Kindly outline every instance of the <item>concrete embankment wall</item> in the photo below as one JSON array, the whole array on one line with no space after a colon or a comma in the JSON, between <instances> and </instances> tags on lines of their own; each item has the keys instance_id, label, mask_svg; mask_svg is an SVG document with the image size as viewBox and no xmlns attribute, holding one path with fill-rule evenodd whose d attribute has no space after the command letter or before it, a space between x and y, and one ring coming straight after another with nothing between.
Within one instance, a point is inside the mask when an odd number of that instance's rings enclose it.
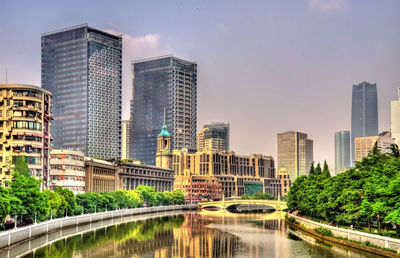
<instances>
[{"instance_id":1,"label":"concrete embankment wall","mask_svg":"<svg viewBox=\"0 0 400 258\"><path fill-rule=\"evenodd\" d=\"M340 237L359 242L364 243L368 241L372 244L384 248L388 248L396 251L400 249L400 239L396 239L388 237L356 231L357 230L352 230L344 229L319 223L314 221L293 215L288 213L288 217L294 217L299 223L307 228L314 229L320 227L322 227L330 230L335 237Z\"/></svg>"},{"instance_id":2,"label":"concrete embankment wall","mask_svg":"<svg viewBox=\"0 0 400 258\"><path fill-rule=\"evenodd\" d=\"M95 213L50 220L36 224L2 232L0 234L0 248L2 248L25 241L32 238L60 229L69 228L86 224L98 221L108 220L128 216L144 214L183 210L196 210L198 205L177 205L175 206L163 206L143 208L137 208Z\"/></svg>"}]
</instances>

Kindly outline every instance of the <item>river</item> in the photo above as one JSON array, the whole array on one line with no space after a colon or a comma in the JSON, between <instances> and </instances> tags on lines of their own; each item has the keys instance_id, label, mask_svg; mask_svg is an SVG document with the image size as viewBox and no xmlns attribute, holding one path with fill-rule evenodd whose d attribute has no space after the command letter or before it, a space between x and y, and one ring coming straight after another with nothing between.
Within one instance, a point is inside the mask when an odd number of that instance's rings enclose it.
<instances>
[{"instance_id":1,"label":"river","mask_svg":"<svg viewBox=\"0 0 400 258\"><path fill-rule=\"evenodd\" d=\"M289 229L285 224L284 217L285 213L281 212L250 214L240 214L223 211L204 211L198 212L188 212L160 217L134 221L106 227L60 240L39 248L22 257L374 257L344 247L340 247L319 243L307 236L301 236L300 232Z\"/></svg>"}]
</instances>

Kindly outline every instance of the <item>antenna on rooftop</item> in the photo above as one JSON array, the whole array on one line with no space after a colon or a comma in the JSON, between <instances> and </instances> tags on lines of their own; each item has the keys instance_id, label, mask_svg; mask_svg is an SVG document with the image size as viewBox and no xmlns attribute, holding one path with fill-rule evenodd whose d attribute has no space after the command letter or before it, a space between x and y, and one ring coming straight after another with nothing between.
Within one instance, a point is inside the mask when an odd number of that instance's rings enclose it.
<instances>
[{"instance_id":1,"label":"antenna on rooftop","mask_svg":"<svg viewBox=\"0 0 400 258\"><path fill-rule=\"evenodd\" d=\"M164 106L164 120L163 125L165 125L166 121L166 110Z\"/></svg>"}]
</instances>

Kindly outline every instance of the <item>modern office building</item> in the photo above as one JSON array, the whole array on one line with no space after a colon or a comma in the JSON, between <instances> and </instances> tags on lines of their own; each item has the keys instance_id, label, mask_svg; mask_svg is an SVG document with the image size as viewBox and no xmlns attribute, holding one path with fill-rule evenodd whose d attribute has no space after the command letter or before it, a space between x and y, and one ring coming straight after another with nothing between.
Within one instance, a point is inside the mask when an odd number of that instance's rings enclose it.
<instances>
[{"instance_id":1,"label":"modern office building","mask_svg":"<svg viewBox=\"0 0 400 258\"><path fill-rule=\"evenodd\" d=\"M372 149L375 143L378 142L378 146L382 152L386 153L390 153L390 145L394 143L394 141L391 137L389 131L385 131L376 136L361 137L357 137L355 140L355 162L360 162L363 158L367 156Z\"/></svg>"},{"instance_id":2,"label":"modern office building","mask_svg":"<svg viewBox=\"0 0 400 258\"><path fill-rule=\"evenodd\" d=\"M86 192L95 192L99 193L104 192L111 192L119 188L119 178L117 168L114 163L103 160L85 157L85 188Z\"/></svg>"},{"instance_id":3,"label":"modern office building","mask_svg":"<svg viewBox=\"0 0 400 258\"><path fill-rule=\"evenodd\" d=\"M157 136L162 126L163 116L165 111L165 124L169 128L172 138L172 149L178 149L185 148L196 149L197 109L197 63L182 60L171 55L160 57L136 61L132 63L133 86L133 94L131 108L132 131L131 150L131 158L135 160L140 160L149 165L155 165L155 161L157 146Z\"/></svg>"},{"instance_id":4,"label":"modern office building","mask_svg":"<svg viewBox=\"0 0 400 258\"><path fill-rule=\"evenodd\" d=\"M56 149L71 149L83 151L86 156L90 157L113 158L121 156L121 99L122 37L113 35L90 27L86 24L42 34L41 53L42 87L53 94L53 113L54 121L52 127L53 142L52 147Z\"/></svg>"},{"instance_id":5,"label":"modern office building","mask_svg":"<svg viewBox=\"0 0 400 258\"><path fill-rule=\"evenodd\" d=\"M55 190L59 185L63 188L67 188L71 190L76 194L81 193L85 193L85 165L84 156L83 152L79 151L67 150L51 150L50 169L50 190Z\"/></svg>"},{"instance_id":6,"label":"modern office building","mask_svg":"<svg viewBox=\"0 0 400 258\"><path fill-rule=\"evenodd\" d=\"M398 100L395 100L391 101L391 137L396 141L394 142L400 146L400 88L398 88Z\"/></svg>"},{"instance_id":7,"label":"modern office building","mask_svg":"<svg viewBox=\"0 0 400 258\"><path fill-rule=\"evenodd\" d=\"M278 170L285 169L288 171L290 178L293 181L298 177L302 175L307 175L309 171L311 164L313 160L313 140L307 138L307 134L299 132L291 131L280 133L277 134L278 166Z\"/></svg>"},{"instance_id":8,"label":"modern office building","mask_svg":"<svg viewBox=\"0 0 400 258\"><path fill-rule=\"evenodd\" d=\"M0 171L0 185L6 185L6 181L12 180L12 171L18 156L24 155L32 176L43 180L43 188L48 188L49 184L49 172L50 142L51 138L50 131L52 117L51 116L51 93L48 91L36 86L19 84L0 84L0 137L1 141L0 146L0 162L1 166Z\"/></svg>"},{"instance_id":9,"label":"modern office building","mask_svg":"<svg viewBox=\"0 0 400 258\"><path fill-rule=\"evenodd\" d=\"M197 132L197 151L211 150L222 151L227 151L230 149L229 142L229 123L213 122L214 123L207 124L203 126L203 130Z\"/></svg>"},{"instance_id":10,"label":"modern office building","mask_svg":"<svg viewBox=\"0 0 400 258\"><path fill-rule=\"evenodd\" d=\"M131 120L123 120L122 123L122 129L121 136L122 134L121 147L121 157L122 159L126 159L131 157L130 152L131 131L130 128L131 124Z\"/></svg>"},{"instance_id":11,"label":"modern office building","mask_svg":"<svg viewBox=\"0 0 400 258\"><path fill-rule=\"evenodd\" d=\"M350 131L340 131L335 133L335 173L336 175L345 171L349 168L351 167L351 154L350 149L351 151Z\"/></svg>"},{"instance_id":12,"label":"modern office building","mask_svg":"<svg viewBox=\"0 0 400 258\"><path fill-rule=\"evenodd\" d=\"M359 137L374 136L378 136L378 117L377 94L377 88L376 84L371 84L366 82L362 82L357 85L353 85L352 92L352 102L351 125L351 132L352 164L355 160L355 138Z\"/></svg>"},{"instance_id":13,"label":"modern office building","mask_svg":"<svg viewBox=\"0 0 400 258\"><path fill-rule=\"evenodd\" d=\"M173 150L173 156L172 167L175 172L175 188L190 188L190 184L194 183L193 175L197 181L200 177L204 177L204 181L211 184L215 177L221 185L225 197L239 196L250 193L257 192L264 192L264 179L268 179L275 178L275 174L274 159L270 156L264 156L260 154L253 154L249 156L236 155L233 151L223 152L211 151L195 152L191 152L186 149ZM214 186L215 192L219 189L215 182ZM180 181L183 185L177 185Z\"/></svg>"}]
</instances>

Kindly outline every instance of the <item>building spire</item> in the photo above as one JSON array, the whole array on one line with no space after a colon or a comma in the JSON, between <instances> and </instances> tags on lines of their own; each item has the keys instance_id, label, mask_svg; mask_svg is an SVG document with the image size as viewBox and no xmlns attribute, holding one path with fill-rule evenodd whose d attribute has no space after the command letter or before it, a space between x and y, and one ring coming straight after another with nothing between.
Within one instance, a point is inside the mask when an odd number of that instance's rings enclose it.
<instances>
[{"instance_id":1,"label":"building spire","mask_svg":"<svg viewBox=\"0 0 400 258\"><path fill-rule=\"evenodd\" d=\"M164 118L163 125L166 125L166 110L164 106Z\"/></svg>"}]
</instances>

